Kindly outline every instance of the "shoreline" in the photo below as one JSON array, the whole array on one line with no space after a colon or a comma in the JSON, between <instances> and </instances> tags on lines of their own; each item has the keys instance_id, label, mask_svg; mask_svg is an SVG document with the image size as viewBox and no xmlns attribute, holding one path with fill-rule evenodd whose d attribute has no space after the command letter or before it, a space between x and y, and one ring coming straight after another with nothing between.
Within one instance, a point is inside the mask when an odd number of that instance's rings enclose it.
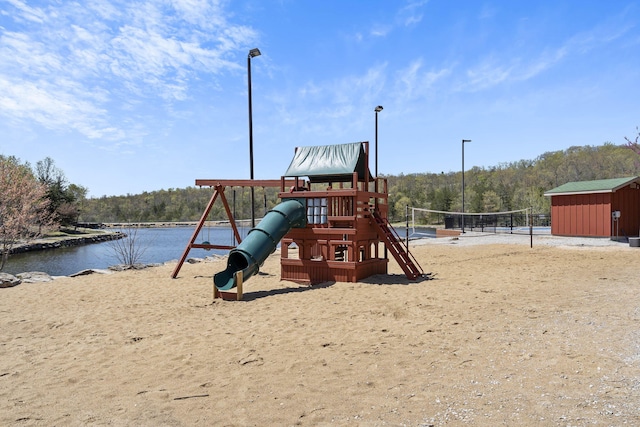
<instances>
[{"instance_id":1,"label":"shoreline","mask_svg":"<svg viewBox=\"0 0 640 427\"><path fill-rule=\"evenodd\" d=\"M124 222L106 223L101 223L103 229L116 228L124 229L131 228L166 228L189 227L195 227L200 221L185 221L165 222L161 221L159 222L136 222L128 223ZM230 220L213 220L211 221L206 221L203 225L203 227L227 227L231 226ZM251 219L240 219L235 221L237 225L245 227L249 225ZM257 222L263 218L256 218L256 222Z\"/></svg>"},{"instance_id":2,"label":"shoreline","mask_svg":"<svg viewBox=\"0 0 640 427\"><path fill-rule=\"evenodd\" d=\"M586 238L545 235L534 235L532 240L529 235L519 234L494 234L475 232L468 232L463 235L456 233L437 233L435 237L410 239L409 248L412 252L423 246L457 246L461 247L476 246L509 245L537 248L546 246L592 250L634 251L635 248L627 242L605 238ZM25 253L95 243L99 243L126 237L126 233L118 231L97 231L93 230L80 236L63 238L55 237L44 238L15 248L13 253ZM49 276L53 279L56 278L71 277L109 270L113 272L121 271L128 268L110 268L120 266L116 264L105 269L87 268L74 273L60 276ZM137 269L160 266L177 261L173 259L162 263L140 264L130 268ZM187 262L194 263L218 260L226 256L215 256L209 261L209 257L201 258L188 258ZM33 271L23 271L16 276L39 272Z\"/></svg>"},{"instance_id":3,"label":"shoreline","mask_svg":"<svg viewBox=\"0 0 640 427\"><path fill-rule=\"evenodd\" d=\"M65 247L77 246L94 243L99 243L123 238L127 235L119 231L98 231L94 230L86 231L77 231L77 236L70 235L60 236L42 237L29 242L18 244L9 250L9 254L15 254L54 249Z\"/></svg>"}]
</instances>

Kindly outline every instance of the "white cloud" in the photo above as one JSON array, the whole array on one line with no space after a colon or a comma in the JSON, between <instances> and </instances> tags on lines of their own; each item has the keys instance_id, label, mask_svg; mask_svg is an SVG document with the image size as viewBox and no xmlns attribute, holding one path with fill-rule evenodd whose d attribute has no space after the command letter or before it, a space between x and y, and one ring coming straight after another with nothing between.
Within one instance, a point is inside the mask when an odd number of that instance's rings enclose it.
<instances>
[{"instance_id":1,"label":"white cloud","mask_svg":"<svg viewBox=\"0 0 640 427\"><path fill-rule=\"evenodd\" d=\"M253 43L257 36L253 29L228 22L221 1L175 0L167 3L148 1L141 2L90 0L86 4L52 2L41 8L31 7L19 0L8 0L13 9L5 16L8 23L0 31L0 55L11 60L0 63L0 80L12 90L3 91L0 113L13 120L31 121L47 128L73 129L89 138L126 138L127 132L133 132L131 126L118 117L120 112L108 112L114 100L135 108L137 98L158 99L167 105L167 113L171 113L171 102L186 100L197 73L214 74L241 68L234 60L237 50ZM75 82L71 86L60 82Z\"/></svg>"},{"instance_id":2,"label":"white cloud","mask_svg":"<svg viewBox=\"0 0 640 427\"><path fill-rule=\"evenodd\" d=\"M217 28L224 27L226 23L224 18L225 14L220 1L196 0L174 0L170 2L180 17L185 21L203 28Z\"/></svg>"},{"instance_id":3,"label":"white cloud","mask_svg":"<svg viewBox=\"0 0 640 427\"><path fill-rule=\"evenodd\" d=\"M396 12L395 16L391 17L389 22L377 23L372 24L368 34L372 37L386 37L393 32L396 27L409 27L418 25L422 21L423 15L422 10L423 6L427 4L429 0L412 0L402 7ZM356 38L357 40L361 40L361 33Z\"/></svg>"},{"instance_id":4,"label":"white cloud","mask_svg":"<svg viewBox=\"0 0 640 427\"><path fill-rule=\"evenodd\" d=\"M408 101L424 97L432 88L436 82L451 74L451 69L447 67L438 70L424 71L422 58L414 61L405 68L399 70L396 74L396 81L394 89L396 93L396 98Z\"/></svg>"},{"instance_id":5,"label":"white cloud","mask_svg":"<svg viewBox=\"0 0 640 427\"><path fill-rule=\"evenodd\" d=\"M465 82L458 85L457 89L472 92L484 90L504 83L518 81L525 81L536 77L558 65L572 56L589 54L593 49L600 48L620 38L631 30L632 26L613 23L607 23L574 35L555 47L548 47L534 54L527 55L519 51L515 54L504 52L499 55L494 53L487 57L483 58L481 62L467 70Z\"/></svg>"},{"instance_id":6,"label":"white cloud","mask_svg":"<svg viewBox=\"0 0 640 427\"><path fill-rule=\"evenodd\" d=\"M20 74L37 75L61 71L63 68L60 57L57 53L49 51L44 43L33 40L29 35L15 32L6 32L0 36L0 54L4 60L0 62L0 73L17 75Z\"/></svg>"},{"instance_id":7,"label":"white cloud","mask_svg":"<svg viewBox=\"0 0 640 427\"><path fill-rule=\"evenodd\" d=\"M490 19L496 16L497 12L496 8L492 5L484 4L481 10L479 15L479 19L482 20Z\"/></svg>"},{"instance_id":8,"label":"white cloud","mask_svg":"<svg viewBox=\"0 0 640 427\"><path fill-rule=\"evenodd\" d=\"M86 9L95 12L96 18L98 20L107 21L111 21L119 18L121 14L116 6L108 0L86 0L84 6L83 10Z\"/></svg>"},{"instance_id":9,"label":"white cloud","mask_svg":"<svg viewBox=\"0 0 640 427\"><path fill-rule=\"evenodd\" d=\"M375 37L383 37L387 35L392 31L393 27L390 25L385 25L379 24L377 25L376 25L371 29L370 34Z\"/></svg>"},{"instance_id":10,"label":"white cloud","mask_svg":"<svg viewBox=\"0 0 640 427\"><path fill-rule=\"evenodd\" d=\"M429 0L412 0L399 10L396 16L396 20L400 25L407 26L412 26L417 24L422 21L423 15L421 10L423 6L427 4Z\"/></svg>"},{"instance_id":11,"label":"white cloud","mask_svg":"<svg viewBox=\"0 0 640 427\"><path fill-rule=\"evenodd\" d=\"M44 11L38 8L28 6L25 2L17 0L5 0L12 5L21 12L17 18L38 23L43 23L46 15Z\"/></svg>"},{"instance_id":12,"label":"white cloud","mask_svg":"<svg viewBox=\"0 0 640 427\"><path fill-rule=\"evenodd\" d=\"M104 121L105 110L99 108L89 99L83 99L77 95L78 87L71 81L59 81L54 85L41 81L10 81L0 76L0 109L15 119L27 119L32 120L47 128L55 130L73 129L90 138L116 138L119 132L109 131Z\"/></svg>"},{"instance_id":13,"label":"white cloud","mask_svg":"<svg viewBox=\"0 0 640 427\"><path fill-rule=\"evenodd\" d=\"M472 69L467 70L467 79L464 86L470 92L486 89L507 81L512 76L513 70L513 65L503 64L492 59L489 59L483 63L478 65Z\"/></svg>"},{"instance_id":14,"label":"white cloud","mask_svg":"<svg viewBox=\"0 0 640 427\"><path fill-rule=\"evenodd\" d=\"M287 96L280 93L270 98L276 109L278 116L277 122L286 124L290 128L297 128L301 133L315 136L333 133L341 136L350 129L358 126L358 118L363 116L358 112L370 110L379 103L380 95L385 90L387 64L383 63L369 68L363 74L346 76L342 78L319 82L309 81L297 90L295 96Z\"/></svg>"}]
</instances>

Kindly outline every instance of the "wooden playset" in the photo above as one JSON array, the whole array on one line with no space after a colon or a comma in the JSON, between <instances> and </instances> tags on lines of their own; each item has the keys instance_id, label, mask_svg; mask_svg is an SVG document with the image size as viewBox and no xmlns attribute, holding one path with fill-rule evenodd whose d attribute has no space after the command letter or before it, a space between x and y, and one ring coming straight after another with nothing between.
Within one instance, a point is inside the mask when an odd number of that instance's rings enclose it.
<instances>
[{"instance_id":1,"label":"wooden playset","mask_svg":"<svg viewBox=\"0 0 640 427\"><path fill-rule=\"evenodd\" d=\"M282 203L269 212L239 245L230 251L227 271L217 274L214 280L218 290L227 290L236 286L255 274L268 255L274 251L280 242L281 252L281 280L312 284L329 281L356 282L375 274L387 274L390 252L411 281L423 276L423 270L388 221L388 195L386 178L371 177L368 165L368 142L348 144L297 148L291 164L279 181L223 180L196 180L196 185L214 187L214 193L172 277L176 277L191 248L201 247L227 249L229 246L195 244L195 240L217 198L222 200L236 237L240 241L234 219L224 196L224 187L234 185L279 186Z\"/></svg>"}]
</instances>

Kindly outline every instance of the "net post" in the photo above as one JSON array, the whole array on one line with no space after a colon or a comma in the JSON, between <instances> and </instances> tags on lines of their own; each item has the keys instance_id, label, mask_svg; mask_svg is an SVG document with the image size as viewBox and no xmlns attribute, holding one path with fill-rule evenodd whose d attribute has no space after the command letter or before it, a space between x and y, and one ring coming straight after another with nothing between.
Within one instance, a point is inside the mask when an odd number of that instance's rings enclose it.
<instances>
[{"instance_id":1,"label":"net post","mask_svg":"<svg viewBox=\"0 0 640 427\"><path fill-rule=\"evenodd\" d=\"M527 214L529 221L530 241L530 248L534 247L533 246L533 216L532 207L529 207L528 211L527 209ZM529 214L529 210L531 210L531 214Z\"/></svg>"},{"instance_id":2,"label":"net post","mask_svg":"<svg viewBox=\"0 0 640 427\"><path fill-rule=\"evenodd\" d=\"M409 207L407 203L405 211L406 225L406 244L407 250L409 247L409 217L408 213L409 211Z\"/></svg>"}]
</instances>

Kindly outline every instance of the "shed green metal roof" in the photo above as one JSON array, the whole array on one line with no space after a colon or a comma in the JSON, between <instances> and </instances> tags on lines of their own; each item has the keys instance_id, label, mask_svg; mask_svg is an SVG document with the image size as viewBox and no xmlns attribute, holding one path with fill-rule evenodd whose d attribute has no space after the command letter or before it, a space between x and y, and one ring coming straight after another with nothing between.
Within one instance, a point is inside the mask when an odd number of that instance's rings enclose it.
<instances>
[{"instance_id":1,"label":"shed green metal roof","mask_svg":"<svg viewBox=\"0 0 640 427\"><path fill-rule=\"evenodd\" d=\"M586 181L569 182L544 193L545 196L576 194L601 193L607 193L614 192L633 182L640 182L638 176L632 177Z\"/></svg>"},{"instance_id":2,"label":"shed green metal roof","mask_svg":"<svg viewBox=\"0 0 640 427\"><path fill-rule=\"evenodd\" d=\"M354 172L358 172L358 179L363 180L365 176L366 166L366 157L363 144L362 142L333 145L297 147L296 152L292 161L284 175L286 177L299 177L304 176L309 177L312 182L317 181L325 182L350 180Z\"/></svg>"}]
</instances>

